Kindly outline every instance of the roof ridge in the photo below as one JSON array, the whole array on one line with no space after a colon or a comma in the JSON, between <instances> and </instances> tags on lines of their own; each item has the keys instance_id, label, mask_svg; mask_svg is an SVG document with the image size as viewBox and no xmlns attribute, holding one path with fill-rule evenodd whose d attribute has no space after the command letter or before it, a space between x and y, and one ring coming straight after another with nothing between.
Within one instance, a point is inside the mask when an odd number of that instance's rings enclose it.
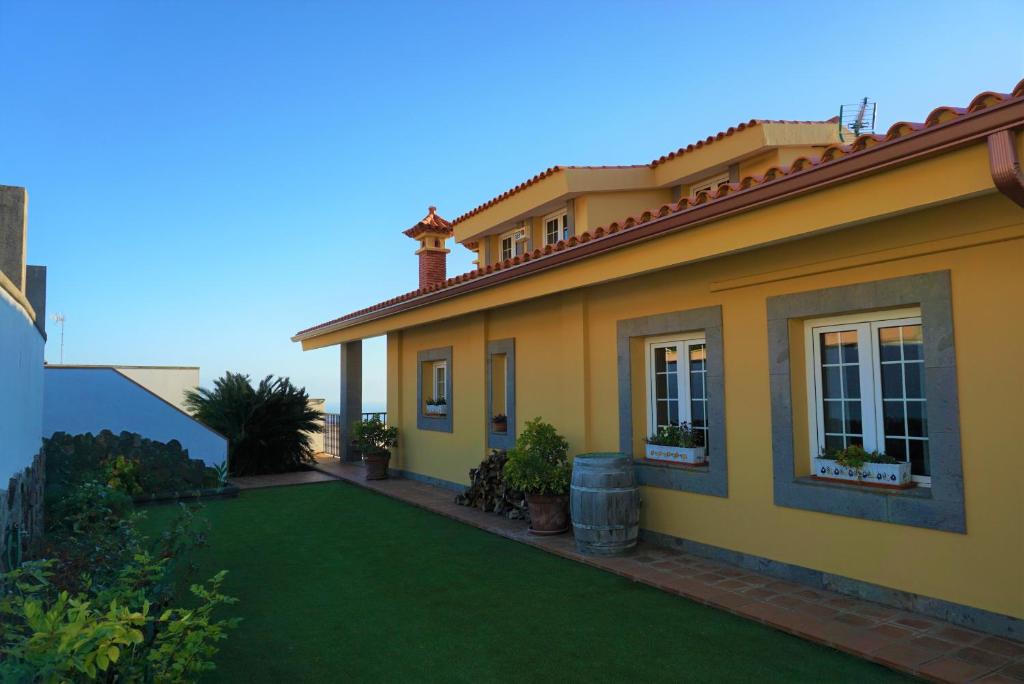
<instances>
[{"instance_id":1,"label":"roof ridge","mask_svg":"<svg viewBox=\"0 0 1024 684\"><path fill-rule=\"evenodd\" d=\"M645 164L613 165L556 165L552 166L466 212L452 220L452 225L457 224L481 212L553 174L568 169L596 169L653 168L682 154L699 148L750 127L766 124L815 124L838 123L838 116L827 120L808 120L752 119L669 153Z\"/></svg>"},{"instance_id":2,"label":"roof ridge","mask_svg":"<svg viewBox=\"0 0 1024 684\"><path fill-rule=\"evenodd\" d=\"M693 209L750 189L780 180L793 174L805 172L866 151L879 145L890 143L945 125L966 115L1016 99L1024 98L1024 78L1009 93L983 92L974 97L967 107L940 106L932 110L923 122L897 122L892 124L885 134L862 134L850 143L828 145L816 159L801 156L786 167L773 167L756 176L747 176L736 182L723 185L714 190L698 192L693 198L685 197L676 202L662 205L608 224L541 248L449 278L444 282L417 289L298 332L297 337L413 299L474 280L490 276L595 240L600 240L664 217Z\"/></svg>"}]
</instances>

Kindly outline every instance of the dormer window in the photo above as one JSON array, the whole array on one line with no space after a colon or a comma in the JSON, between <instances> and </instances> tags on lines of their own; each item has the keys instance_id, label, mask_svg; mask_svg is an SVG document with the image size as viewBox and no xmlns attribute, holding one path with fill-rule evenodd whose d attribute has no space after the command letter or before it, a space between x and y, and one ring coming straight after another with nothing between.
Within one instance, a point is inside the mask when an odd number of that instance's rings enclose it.
<instances>
[{"instance_id":1,"label":"dormer window","mask_svg":"<svg viewBox=\"0 0 1024 684\"><path fill-rule=\"evenodd\" d=\"M504 261L512 258L514 254L514 235L511 233L501 237L500 253L501 261Z\"/></svg>"},{"instance_id":2,"label":"dormer window","mask_svg":"<svg viewBox=\"0 0 1024 684\"><path fill-rule=\"evenodd\" d=\"M561 210L548 215L544 219L544 245L555 245L559 240L568 239L568 214L566 210Z\"/></svg>"},{"instance_id":3,"label":"dormer window","mask_svg":"<svg viewBox=\"0 0 1024 684\"><path fill-rule=\"evenodd\" d=\"M691 197L696 195L700 192L710 192L716 190L721 186L729 184L729 173L724 173L695 182L691 184L689 193Z\"/></svg>"},{"instance_id":4,"label":"dormer window","mask_svg":"<svg viewBox=\"0 0 1024 684\"><path fill-rule=\"evenodd\" d=\"M520 226L504 234L500 238L500 260L504 261L523 254L526 250L527 242L529 238L526 226Z\"/></svg>"}]
</instances>

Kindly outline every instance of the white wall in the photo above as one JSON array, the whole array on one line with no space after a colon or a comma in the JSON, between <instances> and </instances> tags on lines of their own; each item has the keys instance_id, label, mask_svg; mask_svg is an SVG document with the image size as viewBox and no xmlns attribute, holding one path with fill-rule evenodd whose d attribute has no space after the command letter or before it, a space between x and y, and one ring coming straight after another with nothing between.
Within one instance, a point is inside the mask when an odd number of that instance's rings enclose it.
<instances>
[{"instance_id":1,"label":"white wall","mask_svg":"<svg viewBox=\"0 0 1024 684\"><path fill-rule=\"evenodd\" d=\"M4 288L0 286L0 489L7 489L9 477L29 466L41 447L43 401L43 360L44 340L27 313Z\"/></svg>"},{"instance_id":2,"label":"white wall","mask_svg":"<svg viewBox=\"0 0 1024 684\"><path fill-rule=\"evenodd\" d=\"M321 398L310 398L308 403L310 407L320 413L320 417L319 422L322 429L324 426L324 420L323 415L326 409L326 400ZM324 434L322 431L319 433L311 433L309 435L314 453L320 453L324 452Z\"/></svg>"},{"instance_id":3,"label":"white wall","mask_svg":"<svg viewBox=\"0 0 1024 684\"><path fill-rule=\"evenodd\" d=\"M186 410L184 404L184 394L186 390L193 390L198 387L200 379L200 369L195 367L123 366L119 365L113 367L118 371L182 410Z\"/></svg>"},{"instance_id":4,"label":"white wall","mask_svg":"<svg viewBox=\"0 0 1024 684\"><path fill-rule=\"evenodd\" d=\"M117 433L124 431L135 432L147 438L163 442L176 438L189 452L190 457L203 460L208 466L223 463L227 455L227 440L141 386L130 380L113 368L47 367L45 371L45 397L43 415L43 435L49 436L58 431L74 434L90 432L95 434L104 429Z\"/></svg>"}]
</instances>

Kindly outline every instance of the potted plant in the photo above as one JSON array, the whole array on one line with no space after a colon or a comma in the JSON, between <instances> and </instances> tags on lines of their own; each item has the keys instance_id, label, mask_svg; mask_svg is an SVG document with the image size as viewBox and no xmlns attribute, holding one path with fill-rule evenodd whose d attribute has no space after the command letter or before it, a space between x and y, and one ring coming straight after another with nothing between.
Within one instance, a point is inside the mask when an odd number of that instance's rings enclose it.
<instances>
[{"instance_id":1,"label":"potted plant","mask_svg":"<svg viewBox=\"0 0 1024 684\"><path fill-rule=\"evenodd\" d=\"M426 415L443 416L447 415L447 401L442 397L434 399L433 398L426 400Z\"/></svg>"},{"instance_id":2,"label":"potted plant","mask_svg":"<svg viewBox=\"0 0 1024 684\"><path fill-rule=\"evenodd\" d=\"M911 467L909 462L899 461L892 457L877 451L868 452L860 444L852 444L842 449L838 449L827 453L823 450L822 455L813 459L813 476L819 479L837 481L867 486L902 489L915 486L911 476Z\"/></svg>"},{"instance_id":3,"label":"potted plant","mask_svg":"<svg viewBox=\"0 0 1024 684\"><path fill-rule=\"evenodd\" d=\"M689 466L696 466L705 465L707 461L706 449L702 431L693 429L688 423L684 422L678 425L661 426L656 433L645 440L645 458L649 460L664 461Z\"/></svg>"},{"instance_id":4,"label":"potted plant","mask_svg":"<svg viewBox=\"0 0 1024 684\"><path fill-rule=\"evenodd\" d=\"M508 429L508 419L506 415L499 413L492 417L492 432L497 433L507 433Z\"/></svg>"},{"instance_id":5,"label":"potted plant","mask_svg":"<svg viewBox=\"0 0 1024 684\"><path fill-rule=\"evenodd\" d=\"M528 422L518 436L515 447L508 452L508 459L504 466L504 477L510 486L525 493L531 521L529 532L540 535L550 535L564 533L568 528L568 494L570 482L571 468L567 458L568 443L556 430L554 426L538 417Z\"/></svg>"},{"instance_id":6,"label":"potted plant","mask_svg":"<svg viewBox=\"0 0 1024 684\"><path fill-rule=\"evenodd\" d=\"M390 457L390 448L396 446L398 431L396 427L387 426L377 415L370 418L353 423L353 441L361 454L366 467L365 480L387 479L388 475L388 465Z\"/></svg>"}]
</instances>

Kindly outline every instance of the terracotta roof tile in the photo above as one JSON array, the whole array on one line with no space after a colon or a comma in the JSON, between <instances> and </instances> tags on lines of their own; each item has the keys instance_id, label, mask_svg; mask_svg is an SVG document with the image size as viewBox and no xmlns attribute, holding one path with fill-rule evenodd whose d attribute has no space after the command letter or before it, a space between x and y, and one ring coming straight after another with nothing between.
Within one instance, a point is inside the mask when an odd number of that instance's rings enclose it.
<instances>
[{"instance_id":1,"label":"terracotta roof tile","mask_svg":"<svg viewBox=\"0 0 1024 684\"><path fill-rule=\"evenodd\" d=\"M403 232L409 237L416 238L426 232L441 233L451 237L453 233L452 223L439 216L436 212L436 207L430 206L428 209L428 214L416 224Z\"/></svg>"},{"instance_id":2,"label":"terracotta roof tile","mask_svg":"<svg viewBox=\"0 0 1024 684\"><path fill-rule=\"evenodd\" d=\"M548 168L523 182L461 215L452 221L453 226L522 191L548 177L569 169L610 169L641 168L646 165L615 165L589 166L557 165Z\"/></svg>"},{"instance_id":3,"label":"terracotta roof tile","mask_svg":"<svg viewBox=\"0 0 1024 684\"><path fill-rule=\"evenodd\" d=\"M573 166L559 165L553 166L537 174L516 186L461 215L452 221L452 225L457 224L514 195L550 176L567 169L639 168L646 167L652 168L684 154L700 148L738 132L758 125L775 123L784 124L809 124L838 123L838 116L831 119L822 121L803 121L755 119L742 123L702 140L667 154L646 164L618 166Z\"/></svg>"},{"instance_id":4,"label":"terracotta roof tile","mask_svg":"<svg viewBox=\"0 0 1024 684\"><path fill-rule=\"evenodd\" d=\"M861 135L849 144L837 144L827 147L817 159L799 158L788 168L771 167L762 175L745 177L739 181L668 204L613 223L580 233L568 241L561 241L554 246L549 245L500 264L489 264L439 285L412 291L398 297L356 311L298 332L296 338L385 309L401 301L406 301L503 270L516 267L537 259L544 259L557 252L574 249L593 241L605 239L619 232L633 230L651 221L707 204L797 174L812 172L817 168L850 156L859 154L873 147L916 135L933 128L942 126L965 115L998 105L1012 99L1024 98L1024 79L1008 94L985 92L976 96L966 108L940 107L932 111L923 123L895 122L884 135L874 134ZM549 174L566 167L553 167L544 173ZM543 176L534 176L533 182Z\"/></svg>"}]
</instances>

